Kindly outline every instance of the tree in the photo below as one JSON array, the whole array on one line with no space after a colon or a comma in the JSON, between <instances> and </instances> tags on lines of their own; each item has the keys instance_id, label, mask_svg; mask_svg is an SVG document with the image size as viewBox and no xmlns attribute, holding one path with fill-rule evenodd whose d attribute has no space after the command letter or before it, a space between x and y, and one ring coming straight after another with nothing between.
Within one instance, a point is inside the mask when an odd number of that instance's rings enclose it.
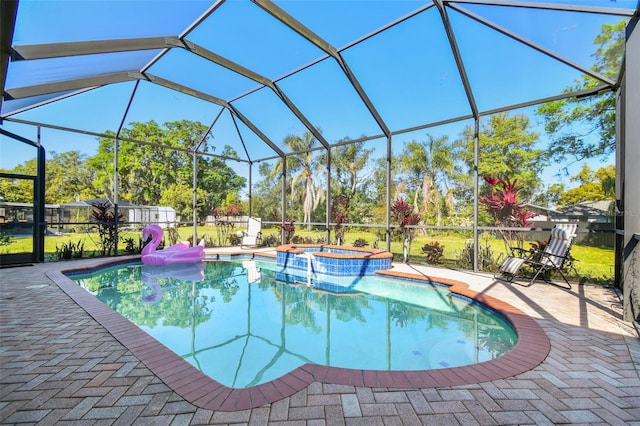
<instances>
[{"instance_id":1,"label":"tree","mask_svg":"<svg viewBox=\"0 0 640 426\"><path fill-rule=\"evenodd\" d=\"M90 169L94 171L94 180L92 184L94 191L101 197L107 197L113 199L115 194L114 181L114 143L115 133L111 131L107 131L104 133L113 136L100 139L97 153L93 156L87 159L87 164Z\"/></svg>"},{"instance_id":2,"label":"tree","mask_svg":"<svg viewBox=\"0 0 640 426\"><path fill-rule=\"evenodd\" d=\"M562 195L565 191L565 186L560 183L555 183L550 185L542 192L536 194L534 198L534 204L548 208L555 207L558 203Z\"/></svg>"},{"instance_id":3,"label":"tree","mask_svg":"<svg viewBox=\"0 0 640 426\"><path fill-rule=\"evenodd\" d=\"M203 190L207 209L212 210L216 207L222 206L229 195L238 196L238 192L246 186L246 178L237 175L235 171L222 160L214 157L199 156L197 170L198 188ZM228 146L224 146L226 154L236 154Z\"/></svg>"},{"instance_id":4,"label":"tree","mask_svg":"<svg viewBox=\"0 0 640 426\"><path fill-rule=\"evenodd\" d=\"M485 195L480 196L478 202L482 204L493 221L493 225L501 227L526 227L531 226L529 219L533 218L535 214L527 210L518 200L518 196L521 189L517 187L518 180L511 181L507 178L489 176L485 176L484 180L489 185L490 191ZM523 232L506 230L499 230L507 251L512 247L523 248Z\"/></svg>"},{"instance_id":5,"label":"tree","mask_svg":"<svg viewBox=\"0 0 640 426\"><path fill-rule=\"evenodd\" d=\"M45 162L45 202L51 204L63 203L73 201L77 198L95 198L95 193L92 189L93 174L86 164L87 156L77 151L70 151L59 154L52 150ZM0 196L4 201L23 202L33 202L33 182L29 180L10 180L3 179L0 183ZM35 176L37 159L31 159L11 170L2 170L6 173Z\"/></svg>"},{"instance_id":6,"label":"tree","mask_svg":"<svg viewBox=\"0 0 640 426\"><path fill-rule=\"evenodd\" d=\"M191 186L177 184L173 184L164 190L161 197L158 201L158 205L166 206L170 206L174 208L180 221L188 221L192 220L193 210L193 190ZM203 189L198 188L196 193L197 195L197 200L196 209L198 218L202 218L206 216L208 210L206 206L206 193Z\"/></svg>"},{"instance_id":7,"label":"tree","mask_svg":"<svg viewBox=\"0 0 640 426\"><path fill-rule=\"evenodd\" d=\"M97 224L99 239L99 248L100 246L102 256L107 256L116 253L119 239L120 239L117 234L117 228L119 223L123 222L123 213L118 211L117 216L110 203L96 203L92 205L93 209L90 217L91 221Z\"/></svg>"},{"instance_id":8,"label":"tree","mask_svg":"<svg viewBox=\"0 0 640 426\"><path fill-rule=\"evenodd\" d=\"M435 217L435 225L441 225L443 215L453 208L453 199L449 183L451 175L454 171L453 150L447 136L437 137L427 134L427 140L423 142L412 141L406 144L403 151L398 158L400 170L404 172L404 178L408 191L413 192L413 210L429 217Z\"/></svg>"},{"instance_id":9,"label":"tree","mask_svg":"<svg viewBox=\"0 0 640 426\"><path fill-rule=\"evenodd\" d=\"M8 202L31 203L33 202L34 190L33 180L1 178L0 181L0 201ZM3 173L31 176L36 176L36 160L32 159L23 163L10 170L0 169Z\"/></svg>"},{"instance_id":10,"label":"tree","mask_svg":"<svg viewBox=\"0 0 640 426\"><path fill-rule=\"evenodd\" d=\"M330 221L334 223L333 229L336 242L337 245L341 245L344 241L344 235L345 231L344 224L349 222L349 218L348 213L349 209L349 205L345 199L341 198L336 198L332 200L331 209L331 216Z\"/></svg>"},{"instance_id":11,"label":"tree","mask_svg":"<svg viewBox=\"0 0 640 426\"><path fill-rule=\"evenodd\" d=\"M415 233L415 229L407 227L410 226L417 225L421 219L419 215L412 212L412 207L402 198L398 198L393 203L391 207L391 216L400 226L400 232L402 236L403 246L403 259L405 263L407 262L409 257L411 244Z\"/></svg>"},{"instance_id":12,"label":"tree","mask_svg":"<svg viewBox=\"0 0 640 426\"><path fill-rule=\"evenodd\" d=\"M509 178L512 182L517 180L521 188L520 193L523 199L529 200L541 185L539 173L545 166L543 159L544 150L536 147L538 135L530 129L530 122L527 116L519 114L510 117L507 113L499 113L493 115L481 125L479 136L480 151L478 171L480 176L493 176L497 175ZM471 127L467 126L463 131L460 139L455 142L459 150L459 155L470 171L473 167L474 157L474 133ZM470 175L466 182L466 199L472 199L471 194L472 188Z\"/></svg>"},{"instance_id":13,"label":"tree","mask_svg":"<svg viewBox=\"0 0 640 426\"><path fill-rule=\"evenodd\" d=\"M262 179L254 184L252 188L252 215L261 217L265 220L280 220L282 216L281 207L281 187L278 183L280 182L280 176L273 171L274 167L268 163L260 163L258 167L258 172Z\"/></svg>"},{"instance_id":14,"label":"tree","mask_svg":"<svg viewBox=\"0 0 640 426\"><path fill-rule=\"evenodd\" d=\"M371 201L372 205L368 214L376 224L385 224L387 212L386 206L387 178L387 161L385 157L380 157L374 160L374 165L372 175L368 186L371 192ZM398 189L398 183L396 179L391 179L391 184L389 190L392 195L392 199L397 199L402 193ZM391 161L391 177L399 175L398 160L396 156L392 156ZM376 234L379 239L385 238L384 231L382 228L376 228Z\"/></svg>"},{"instance_id":15,"label":"tree","mask_svg":"<svg viewBox=\"0 0 640 426\"><path fill-rule=\"evenodd\" d=\"M563 205L568 205L586 201L615 200L615 166L611 165L601 168L594 172L586 163L575 176L571 177L571 181L579 182L579 185L562 193L558 204Z\"/></svg>"},{"instance_id":16,"label":"tree","mask_svg":"<svg viewBox=\"0 0 640 426\"><path fill-rule=\"evenodd\" d=\"M54 204L70 202L80 199L87 199L96 198L97 194L94 191L92 185L94 174L92 170L88 168L86 163L87 155L82 154L78 151L72 151L64 152L59 154L52 150L51 157L46 162L46 185L45 202Z\"/></svg>"},{"instance_id":17,"label":"tree","mask_svg":"<svg viewBox=\"0 0 640 426\"><path fill-rule=\"evenodd\" d=\"M192 154L183 150L193 148L207 129L202 124L185 120L165 123L162 127L153 120L145 123L134 122L121 130L121 139L130 139L160 144L169 148L124 141L119 142L118 160L119 176L119 193L121 198L140 205L158 205L162 192L173 184L191 185L193 171ZM102 138L99 144L98 153L89 161L96 171L96 183L100 192L106 196L113 197L113 154L114 138ZM180 150L170 148L180 148Z\"/></svg>"},{"instance_id":18,"label":"tree","mask_svg":"<svg viewBox=\"0 0 640 426\"><path fill-rule=\"evenodd\" d=\"M246 213L246 206L240 199L237 193L229 193L224 200L221 205L222 209L226 212L228 216L238 216Z\"/></svg>"},{"instance_id":19,"label":"tree","mask_svg":"<svg viewBox=\"0 0 640 426\"><path fill-rule=\"evenodd\" d=\"M207 129L202 123L183 120L164 123L162 127L154 121L143 123L135 122L121 131L122 138L153 142L169 148L162 148L157 146L125 141L119 143L118 167L119 191L120 198L139 205L168 205L176 207L172 201L172 196L177 196L181 206L176 209L186 216L193 202L188 202L188 209L185 195L186 187L192 194L193 178L193 155L190 151L200 142ZM229 193L236 193L245 186L246 179L237 175L223 160L212 156L198 155L196 160L197 164L198 198L198 216L202 217L220 205ZM95 172L94 184L99 194L114 198L113 172L114 138L102 138L100 142L97 154L87 160L89 164ZM224 146L222 154L228 157L238 156L230 147ZM216 148L206 143L199 148L206 152Z\"/></svg>"},{"instance_id":20,"label":"tree","mask_svg":"<svg viewBox=\"0 0 640 426\"><path fill-rule=\"evenodd\" d=\"M369 162L373 149L365 149L364 142L357 142L332 148L331 152L332 192L332 198L342 199L344 204L348 206L352 206L354 199L360 190L364 190L369 178L369 174L365 171ZM326 164L326 153L318 158L320 164ZM350 140L345 137L341 142Z\"/></svg>"},{"instance_id":21,"label":"tree","mask_svg":"<svg viewBox=\"0 0 640 426\"><path fill-rule=\"evenodd\" d=\"M331 188L332 210L335 210L333 201L339 200L340 210L346 209L343 213L349 216L349 220L361 223L370 211L372 203L370 199L370 194L367 190L370 182L370 173L367 169L373 149L365 149L364 141L335 147L331 149ZM327 154L325 150L316 160L319 168L327 164ZM350 138L344 138L338 142L347 142ZM332 212L330 220L334 221L335 216Z\"/></svg>"},{"instance_id":22,"label":"tree","mask_svg":"<svg viewBox=\"0 0 640 426\"><path fill-rule=\"evenodd\" d=\"M306 131L303 136L291 135L286 136L283 143L294 152L301 152L299 155L286 156L286 168L290 183L291 201L295 200L296 194L300 186L302 193L302 203L301 208L303 215L303 222L307 224L308 229L310 229L311 215L312 213L324 199L324 192L321 185L317 184L314 179L321 169L321 163L314 158L314 152L309 150L314 147L317 143L315 136L310 132ZM271 171L271 177L280 176L284 164L283 160L279 160Z\"/></svg>"},{"instance_id":23,"label":"tree","mask_svg":"<svg viewBox=\"0 0 640 426\"><path fill-rule=\"evenodd\" d=\"M546 131L552 138L549 148L549 156L555 161L560 162L571 156L577 161L589 158L609 156L615 149L615 111L615 93L610 91L599 96L581 99L575 98L564 99L544 104L537 109L537 113L544 118ZM622 20L616 24L603 24L601 33L595 38L594 43L597 47L592 55L595 59L593 70L604 76L615 80L619 72L624 51L625 29L626 21ZM566 88L565 92L595 87L602 83L587 74L572 87Z\"/></svg>"}]
</instances>

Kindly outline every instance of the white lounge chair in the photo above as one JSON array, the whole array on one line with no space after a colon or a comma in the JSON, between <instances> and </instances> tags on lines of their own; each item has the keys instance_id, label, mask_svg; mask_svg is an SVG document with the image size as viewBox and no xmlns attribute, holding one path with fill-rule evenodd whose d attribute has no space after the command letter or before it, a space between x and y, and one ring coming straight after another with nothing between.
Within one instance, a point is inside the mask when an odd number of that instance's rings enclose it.
<instances>
[{"instance_id":1,"label":"white lounge chair","mask_svg":"<svg viewBox=\"0 0 640 426\"><path fill-rule=\"evenodd\" d=\"M511 255L506 258L500 266L494 277L500 279L512 282L519 276L521 268L525 265L530 266L535 272L528 284L522 284L528 287L542 274L548 272L557 271L562 277L571 290L571 285L562 270L569 256L569 252L577 232L577 224L573 223L566 224L558 224L552 229L550 237L544 249L545 250L526 250L519 248L511 248ZM546 282L552 283L552 282L545 279Z\"/></svg>"},{"instance_id":2,"label":"white lounge chair","mask_svg":"<svg viewBox=\"0 0 640 426\"><path fill-rule=\"evenodd\" d=\"M241 243L241 248L250 247L255 247L259 245L261 241L261 219L249 217L247 225L247 230L243 231L243 235Z\"/></svg>"}]
</instances>

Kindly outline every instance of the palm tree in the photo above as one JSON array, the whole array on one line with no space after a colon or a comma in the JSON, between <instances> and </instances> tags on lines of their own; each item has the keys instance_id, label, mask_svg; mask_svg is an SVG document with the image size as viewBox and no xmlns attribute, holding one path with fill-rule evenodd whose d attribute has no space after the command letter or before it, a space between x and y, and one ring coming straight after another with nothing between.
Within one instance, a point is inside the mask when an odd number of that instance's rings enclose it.
<instances>
[{"instance_id":1,"label":"palm tree","mask_svg":"<svg viewBox=\"0 0 640 426\"><path fill-rule=\"evenodd\" d=\"M346 204L350 206L359 189L368 181L370 172L364 172L367 166L374 149L365 149L364 141L332 148L332 199L342 198ZM318 156L318 160L321 164L325 164L327 159L327 154L323 153L322 155ZM350 138L344 138L338 142L348 141Z\"/></svg>"},{"instance_id":2,"label":"palm tree","mask_svg":"<svg viewBox=\"0 0 640 426\"><path fill-rule=\"evenodd\" d=\"M291 177L290 184L292 201L294 200L299 186L302 187L303 195L302 209L303 213L303 223L307 223L308 230L310 228L311 214L325 198L325 195L321 185L315 182L314 176L319 174L322 164L321 162L314 158L313 151L310 151L318 142L313 133L306 131L302 137L295 135L288 135L284 140L284 144L292 151L302 153L292 156L286 157L286 166L287 174ZM281 159L276 164L272 171L272 177L281 173L283 164Z\"/></svg>"},{"instance_id":3,"label":"palm tree","mask_svg":"<svg viewBox=\"0 0 640 426\"><path fill-rule=\"evenodd\" d=\"M407 187L414 192L413 201L414 211L424 214L433 208L436 218L436 224L440 226L445 208L451 208L453 202L449 185L450 176L454 169L454 163L451 144L446 136L437 138L428 134L426 142L418 142L414 141L407 143L399 159L400 169L407 174ZM419 199L423 200L420 207Z\"/></svg>"}]
</instances>

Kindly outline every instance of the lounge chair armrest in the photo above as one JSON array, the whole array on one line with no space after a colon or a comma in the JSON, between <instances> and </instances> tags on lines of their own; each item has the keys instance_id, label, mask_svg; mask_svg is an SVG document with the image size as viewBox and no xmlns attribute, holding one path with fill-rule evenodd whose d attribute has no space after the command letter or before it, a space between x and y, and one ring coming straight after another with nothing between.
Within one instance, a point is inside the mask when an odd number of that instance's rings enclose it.
<instances>
[{"instance_id":1,"label":"lounge chair armrest","mask_svg":"<svg viewBox=\"0 0 640 426\"><path fill-rule=\"evenodd\" d=\"M573 259L568 252L566 255L553 254L541 251L539 252L540 256L540 260L541 262L543 258L548 258L551 263L555 266L559 268L560 266L554 261L554 257L556 259L562 259L562 263L561 261L560 264L564 263L564 261L571 260Z\"/></svg>"},{"instance_id":2,"label":"lounge chair armrest","mask_svg":"<svg viewBox=\"0 0 640 426\"><path fill-rule=\"evenodd\" d=\"M539 251L540 255L544 257L553 257L565 259L569 259L569 257L570 257L568 253L564 255L549 253L543 251Z\"/></svg>"},{"instance_id":3,"label":"lounge chair armrest","mask_svg":"<svg viewBox=\"0 0 640 426\"><path fill-rule=\"evenodd\" d=\"M509 247L512 256L515 257L529 257L529 256L534 253L530 250L525 249L518 247Z\"/></svg>"}]
</instances>

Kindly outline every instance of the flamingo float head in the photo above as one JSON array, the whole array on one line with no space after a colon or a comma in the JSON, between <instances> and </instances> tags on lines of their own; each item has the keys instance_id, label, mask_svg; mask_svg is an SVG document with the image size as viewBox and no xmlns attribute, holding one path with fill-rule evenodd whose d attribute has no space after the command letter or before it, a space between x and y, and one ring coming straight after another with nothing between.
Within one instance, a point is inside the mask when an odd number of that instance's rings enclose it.
<instances>
[{"instance_id":1,"label":"flamingo float head","mask_svg":"<svg viewBox=\"0 0 640 426\"><path fill-rule=\"evenodd\" d=\"M152 225L148 225L143 229L143 233L142 237L143 241L146 241L149 237L150 236L153 238L157 238L159 242L161 239L162 241L163 232L162 228L159 225L155 224L150 224Z\"/></svg>"},{"instance_id":2,"label":"flamingo float head","mask_svg":"<svg viewBox=\"0 0 640 426\"><path fill-rule=\"evenodd\" d=\"M141 253L143 256L154 252L159 245L162 240L163 235L163 231L161 227L155 224L152 224L145 227L142 232L142 236L143 244L146 243L143 248ZM152 241L147 242L150 236Z\"/></svg>"}]
</instances>

